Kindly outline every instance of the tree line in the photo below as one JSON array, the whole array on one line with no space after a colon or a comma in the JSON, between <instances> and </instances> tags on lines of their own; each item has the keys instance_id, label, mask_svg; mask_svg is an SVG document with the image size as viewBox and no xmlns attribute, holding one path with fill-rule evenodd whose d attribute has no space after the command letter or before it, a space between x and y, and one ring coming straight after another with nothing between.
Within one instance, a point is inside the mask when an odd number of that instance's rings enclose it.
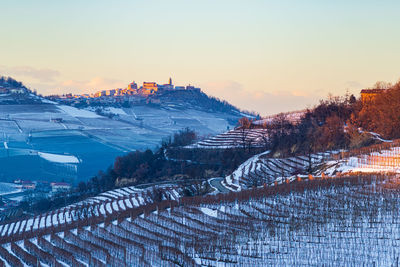
<instances>
[{"instance_id":1,"label":"tree line","mask_svg":"<svg viewBox=\"0 0 400 267\"><path fill-rule=\"evenodd\" d=\"M305 113L298 122L294 122L285 114L280 114L276 116L269 122L264 125L255 125L247 118L243 118L239 120L239 127L245 129L261 127L266 128L265 139L265 149L270 149L274 155L280 157L303 154L303 155L330 150L345 149L356 149L381 142L369 132L377 133L384 138L391 139L400 138L400 81L393 85L383 82L377 82L372 88L382 89L381 93L367 101L363 101L352 95L347 94L342 97L335 97L331 96L326 100L321 100L320 103L311 109L307 109Z\"/></svg>"},{"instance_id":2,"label":"tree line","mask_svg":"<svg viewBox=\"0 0 400 267\"><path fill-rule=\"evenodd\" d=\"M8 87L19 88L26 88L23 84L22 82L17 81L14 79L10 77L8 77L0 76L0 86Z\"/></svg>"},{"instance_id":3,"label":"tree line","mask_svg":"<svg viewBox=\"0 0 400 267\"><path fill-rule=\"evenodd\" d=\"M252 151L232 150L228 149L224 150L197 150L184 148L184 146L191 144L198 140L198 136L195 131L186 128L163 140L159 148L154 150L136 151L127 154L116 158L113 166L104 172L100 172L88 181L79 183L77 189L80 193L93 195L122 186L134 185L166 181L202 180L208 177L213 177L225 175L232 171L245 160L260 151Z\"/></svg>"},{"instance_id":4,"label":"tree line","mask_svg":"<svg viewBox=\"0 0 400 267\"><path fill-rule=\"evenodd\" d=\"M389 83L379 82L374 86L378 89L381 89L381 93L372 98L370 101L359 102L351 119L353 123L367 130L378 133L385 138L390 139L400 138L400 81L393 85Z\"/></svg>"}]
</instances>

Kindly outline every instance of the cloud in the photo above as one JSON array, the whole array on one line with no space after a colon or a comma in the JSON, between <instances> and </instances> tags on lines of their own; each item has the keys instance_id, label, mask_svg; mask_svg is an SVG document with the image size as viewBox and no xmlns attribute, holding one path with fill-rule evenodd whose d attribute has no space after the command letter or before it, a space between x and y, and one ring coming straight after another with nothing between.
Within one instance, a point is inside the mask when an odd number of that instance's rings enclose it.
<instances>
[{"instance_id":1,"label":"cloud","mask_svg":"<svg viewBox=\"0 0 400 267\"><path fill-rule=\"evenodd\" d=\"M299 90L289 91L279 91L267 92L259 90L248 90L239 83L234 81L213 81L201 85L204 91L214 96L224 99L238 107L244 109L258 112L262 115L272 114L282 112L298 110L304 109L313 105L317 104L322 97L320 92L313 92L311 93Z\"/></svg>"},{"instance_id":2,"label":"cloud","mask_svg":"<svg viewBox=\"0 0 400 267\"><path fill-rule=\"evenodd\" d=\"M89 93L95 92L101 90L120 88L126 87L126 82L119 80L100 77L95 77L88 80L56 80L52 82L38 82L34 80L30 80L26 79L22 81L29 87L37 89L38 93L45 95L61 94L70 93L76 94Z\"/></svg>"},{"instance_id":3,"label":"cloud","mask_svg":"<svg viewBox=\"0 0 400 267\"><path fill-rule=\"evenodd\" d=\"M126 87L126 82L120 81L122 80L104 78L102 77L95 77L91 79L83 81L71 80L62 81L61 86L64 89L70 89L75 91L78 90L82 92L97 91L101 90Z\"/></svg>"},{"instance_id":4,"label":"cloud","mask_svg":"<svg viewBox=\"0 0 400 267\"><path fill-rule=\"evenodd\" d=\"M216 92L231 92L236 93L240 92L244 90L242 85L240 83L233 81L212 81L201 85L201 86Z\"/></svg>"},{"instance_id":5,"label":"cloud","mask_svg":"<svg viewBox=\"0 0 400 267\"><path fill-rule=\"evenodd\" d=\"M357 81L348 81L344 83L345 87L351 89L361 89L365 87L364 85Z\"/></svg>"},{"instance_id":6,"label":"cloud","mask_svg":"<svg viewBox=\"0 0 400 267\"><path fill-rule=\"evenodd\" d=\"M28 77L33 78L38 81L47 83L50 82L54 82L56 78L60 77L60 72L56 70L52 69L42 68L44 69L39 69L27 66L13 66L15 67L0 66L0 73L1 73L6 76L19 77Z\"/></svg>"}]
</instances>

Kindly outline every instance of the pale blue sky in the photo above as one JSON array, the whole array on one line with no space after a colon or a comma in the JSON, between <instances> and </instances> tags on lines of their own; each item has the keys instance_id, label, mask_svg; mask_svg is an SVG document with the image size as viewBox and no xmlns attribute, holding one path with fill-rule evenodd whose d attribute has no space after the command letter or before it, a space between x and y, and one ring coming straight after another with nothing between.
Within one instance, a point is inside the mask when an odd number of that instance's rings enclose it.
<instances>
[{"instance_id":1,"label":"pale blue sky","mask_svg":"<svg viewBox=\"0 0 400 267\"><path fill-rule=\"evenodd\" d=\"M186 0L108 1L44 1L2 0L0 4L0 74L11 75L44 94L67 92L91 92L102 89L125 86L132 80L166 82L170 75L176 84L194 84L202 87L207 93L223 98L244 109L256 110L262 114L299 109L315 104L319 98L326 97L328 93L342 94L347 90L357 93L361 87L371 86L377 80L395 82L400 76L398 65L400 61L400 1L242 1L209 0L195 1Z\"/></svg>"}]
</instances>

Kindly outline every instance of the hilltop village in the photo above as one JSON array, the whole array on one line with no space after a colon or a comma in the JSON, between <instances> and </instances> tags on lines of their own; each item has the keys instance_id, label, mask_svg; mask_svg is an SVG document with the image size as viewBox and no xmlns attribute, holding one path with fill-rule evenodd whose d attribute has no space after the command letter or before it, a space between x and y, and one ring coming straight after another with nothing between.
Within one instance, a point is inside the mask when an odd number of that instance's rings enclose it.
<instances>
[{"instance_id":1,"label":"hilltop village","mask_svg":"<svg viewBox=\"0 0 400 267\"><path fill-rule=\"evenodd\" d=\"M168 84L159 84L155 82L143 82L143 86L138 86L137 82L132 82L125 88L121 88L106 90L98 91L94 93L90 94L76 94L52 95L48 97L49 99L64 102L74 103L75 102L80 102L83 100L89 104L93 102L108 103L125 102L127 101L131 103L136 102L156 103L160 100L155 100L154 97L170 92L184 91L201 92L200 88L191 85L183 86L174 86L170 77Z\"/></svg>"}]
</instances>

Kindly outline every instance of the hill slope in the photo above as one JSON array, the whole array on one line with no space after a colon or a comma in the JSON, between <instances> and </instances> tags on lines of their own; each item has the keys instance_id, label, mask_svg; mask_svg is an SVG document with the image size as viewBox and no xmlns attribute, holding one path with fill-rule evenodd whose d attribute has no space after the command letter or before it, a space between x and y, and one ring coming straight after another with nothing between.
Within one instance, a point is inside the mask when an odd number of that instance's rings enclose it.
<instances>
[{"instance_id":1,"label":"hill slope","mask_svg":"<svg viewBox=\"0 0 400 267\"><path fill-rule=\"evenodd\" d=\"M326 175L330 177L334 177L346 175L351 175L363 173L372 173L389 174L400 173L400 139L395 140L347 151L329 151L322 153L311 154L308 156L304 155L294 156L286 158L275 158L270 155L269 151L256 155L252 157L242 164L230 175L226 177L223 182L227 187L234 191L267 184L269 185L275 182L281 183L288 179L291 181L295 180L296 176L309 175Z\"/></svg>"},{"instance_id":2,"label":"hill slope","mask_svg":"<svg viewBox=\"0 0 400 267\"><path fill-rule=\"evenodd\" d=\"M332 180L302 182L223 195L183 199L179 202L166 200L155 204L148 204L142 208L134 207L127 188L107 193L115 197L112 203L97 197L99 206L86 205L60 213L49 214L34 222L22 221L0 226L0 265L5 266L17 266L42 264L56 266L212 266L221 265L227 266L264 266L357 265L394 266L398 260L400 231L398 225L398 211L400 207L399 188L397 181L374 176L339 178ZM72 217L76 219L63 225L57 223ZM93 218L89 218L84 214L95 214ZM26 231L24 236L17 233Z\"/></svg>"},{"instance_id":3,"label":"hill slope","mask_svg":"<svg viewBox=\"0 0 400 267\"><path fill-rule=\"evenodd\" d=\"M0 180L11 180L15 178L49 180L61 180L72 181L86 179L113 164L115 157L138 149L152 149L159 145L162 139L186 127L194 130L201 135L213 135L234 127L241 114L237 109L226 103L210 98L200 92L195 95L184 92L179 97L175 94L159 96L161 101L157 104L149 103L136 103L135 105L103 104L78 108L38 97L26 89L24 93L18 94L4 93L0 97L0 169L5 170L0 173ZM79 164L64 164L47 160L38 156L39 152L55 154L65 154L79 158Z\"/></svg>"}]
</instances>

